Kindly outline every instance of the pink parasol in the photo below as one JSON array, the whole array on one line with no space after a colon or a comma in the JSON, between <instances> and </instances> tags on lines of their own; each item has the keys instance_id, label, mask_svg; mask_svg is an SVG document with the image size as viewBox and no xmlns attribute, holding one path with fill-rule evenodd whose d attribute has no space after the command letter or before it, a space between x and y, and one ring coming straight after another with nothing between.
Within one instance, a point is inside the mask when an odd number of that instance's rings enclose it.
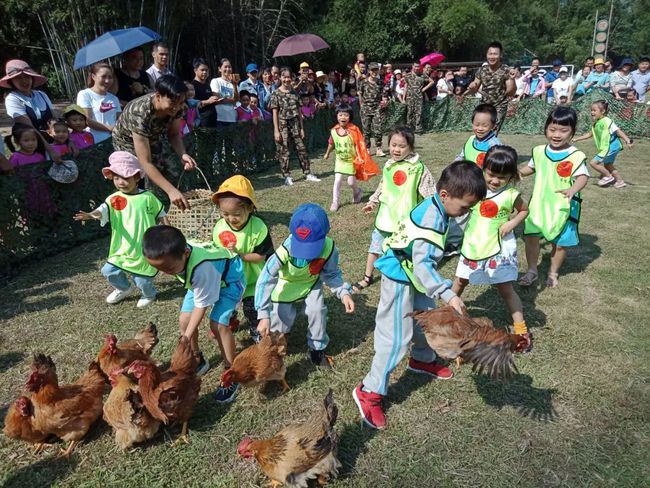
<instances>
[{"instance_id":1,"label":"pink parasol","mask_svg":"<svg viewBox=\"0 0 650 488\"><path fill-rule=\"evenodd\" d=\"M316 35L312 34L298 34L286 38L281 41L274 52L273 57L292 56L305 53L310 53L329 48L329 46L323 39Z\"/></svg>"},{"instance_id":2,"label":"pink parasol","mask_svg":"<svg viewBox=\"0 0 650 488\"><path fill-rule=\"evenodd\" d=\"M434 67L441 63L441 62L445 60L445 56L442 53L434 52L420 58L420 65L423 66L428 64Z\"/></svg>"}]
</instances>

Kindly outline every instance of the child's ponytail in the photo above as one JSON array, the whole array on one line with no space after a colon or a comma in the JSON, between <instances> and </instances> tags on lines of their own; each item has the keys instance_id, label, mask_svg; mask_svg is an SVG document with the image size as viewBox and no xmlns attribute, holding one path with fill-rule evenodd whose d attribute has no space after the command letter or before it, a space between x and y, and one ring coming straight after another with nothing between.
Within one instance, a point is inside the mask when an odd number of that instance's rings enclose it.
<instances>
[{"instance_id":1,"label":"child's ponytail","mask_svg":"<svg viewBox=\"0 0 650 488\"><path fill-rule=\"evenodd\" d=\"M604 113L606 115L607 115L609 107L609 106L608 102L604 99L600 99L602 100L597 100L592 103L592 105L598 105Z\"/></svg>"}]
</instances>

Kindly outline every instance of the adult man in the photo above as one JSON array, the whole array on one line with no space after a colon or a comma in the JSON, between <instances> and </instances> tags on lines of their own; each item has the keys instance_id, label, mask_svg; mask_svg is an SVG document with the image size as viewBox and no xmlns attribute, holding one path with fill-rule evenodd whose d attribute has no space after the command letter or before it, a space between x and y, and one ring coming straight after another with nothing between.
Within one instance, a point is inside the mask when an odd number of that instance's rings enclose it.
<instances>
[{"instance_id":1,"label":"adult man","mask_svg":"<svg viewBox=\"0 0 650 488\"><path fill-rule=\"evenodd\" d=\"M548 87L546 93L547 103L552 104L554 100L553 84L560 76L560 70L562 67L562 61L559 59L555 59L552 64L552 70L546 73L545 78L544 76L546 86Z\"/></svg>"},{"instance_id":2,"label":"adult man","mask_svg":"<svg viewBox=\"0 0 650 488\"><path fill-rule=\"evenodd\" d=\"M502 53L503 49L500 42L494 41L488 47L486 57L487 65L482 66L477 73L474 81L470 84L466 93L468 95L472 95L481 89L483 102L493 104L497 110L498 115L495 132L499 132L503 124L507 111L509 97L513 96L516 91L516 85L513 79L509 75L509 67L502 63Z\"/></svg>"},{"instance_id":3,"label":"adult man","mask_svg":"<svg viewBox=\"0 0 650 488\"><path fill-rule=\"evenodd\" d=\"M636 91L639 102L646 102L647 93L650 91L650 58L646 57L642 57L638 64L638 69L633 71L631 74L632 80L632 88Z\"/></svg>"},{"instance_id":4,"label":"adult man","mask_svg":"<svg viewBox=\"0 0 650 488\"><path fill-rule=\"evenodd\" d=\"M274 87L274 88L278 88L281 84L280 75L280 70L279 66L275 65L274 64L271 68L271 76Z\"/></svg>"},{"instance_id":5,"label":"adult man","mask_svg":"<svg viewBox=\"0 0 650 488\"><path fill-rule=\"evenodd\" d=\"M471 75L469 75L468 70L466 66L461 66L458 71L454 72L454 79L453 81L454 87L461 87L461 94L465 92L470 83L471 83L472 79Z\"/></svg>"},{"instance_id":6,"label":"adult man","mask_svg":"<svg viewBox=\"0 0 650 488\"><path fill-rule=\"evenodd\" d=\"M419 63L414 62L410 73L406 74L405 78L405 102L407 106L407 111L406 124L420 134L422 130L421 115L424 98L424 93L436 83L432 79L431 81L430 76L432 68L429 64L425 66L423 74L419 74Z\"/></svg>"},{"instance_id":7,"label":"adult man","mask_svg":"<svg viewBox=\"0 0 650 488\"><path fill-rule=\"evenodd\" d=\"M189 208L188 202L171 181L176 182L180 173L179 168L170 161L164 160L162 156L162 137L167 134L169 143L181 160L184 171L196 168L195 160L186 152L180 133L179 126L182 108L185 103L187 87L183 81L171 75L163 75L156 81L154 94L146 94L128 103L125 107L112 132L114 150L119 151L126 151L136 156L146 174L148 187L152 182L167 194L171 202L183 210Z\"/></svg>"},{"instance_id":8,"label":"adult man","mask_svg":"<svg viewBox=\"0 0 650 488\"><path fill-rule=\"evenodd\" d=\"M587 56L589 57L585 58L584 65L583 67L587 67L591 69L589 70L593 70L595 59L593 56Z\"/></svg>"},{"instance_id":9,"label":"adult man","mask_svg":"<svg viewBox=\"0 0 650 488\"><path fill-rule=\"evenodd\" d=\"M314 88L313 83L309 81L310 66L307 62L302 62L299 67L300 68L298 80L292 84L294 90L300 95L309 95L313 94Z\"/></svg>"},{"instance_id":10,"label":"adult man","mask_svg":"<svg viewBox=\"0 0 650 488\"><path fill-rule=\"evenodd\" d=\"M376 156L382 157L386 155L382 150L382 123L380 111L380 105L382 93L382 83L378 76L379 65L373 61L369 66L369 75L364 79L359 82L359 94L360 112L363 132L367 148L370 150L371 146L371 137L374 136L376 149Z\"/></svg>"},{"instance_id":11,"label":"adult man","mask_svg":"<svg viewBox=\"0 0 650 488\"><path fill-rule=\"evenodd\" d=\"M246 68L247 79L239 83L238 90L240 92L245 91L256 94L260 97L261 90L263 89L262 83L258 78L259 69L256 63L249 63Z\"/></svg>"},{"instance_id":12,"label":"adult man","mask_svg":"<svg viewBox=\"0 0 650 488\"><path fill-rule=\"evenodd\" d=\"M152 52L153 64L146 71L149 77L151 86L154 86L157 79L164 75L173 74L171 70L168 69L169 55L169 47L163 42L155 42L152 48Z\"/></svg>"}]
</instances>

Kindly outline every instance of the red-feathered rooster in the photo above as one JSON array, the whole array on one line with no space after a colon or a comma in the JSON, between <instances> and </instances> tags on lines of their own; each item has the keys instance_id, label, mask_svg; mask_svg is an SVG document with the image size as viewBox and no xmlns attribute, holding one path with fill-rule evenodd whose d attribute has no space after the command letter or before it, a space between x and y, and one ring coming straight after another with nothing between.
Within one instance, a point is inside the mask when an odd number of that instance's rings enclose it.
<instances>
[{"instance_id":1,"label":"red-feathered rooster","mask_svg":"<svg viewBox=\"0 0 650 488\"><path fill-rule=\"evenodd\" d=\"M153 348L158 343L157 330L155 324L149 322L149 325L137 333L132 340L123 341L118 344L116 336L108 333L105 337L105 342L98 355L97 360L104 374L109 377L113 371L124 368L136 360L149 360Z\"/></svg>"}]
</instances>

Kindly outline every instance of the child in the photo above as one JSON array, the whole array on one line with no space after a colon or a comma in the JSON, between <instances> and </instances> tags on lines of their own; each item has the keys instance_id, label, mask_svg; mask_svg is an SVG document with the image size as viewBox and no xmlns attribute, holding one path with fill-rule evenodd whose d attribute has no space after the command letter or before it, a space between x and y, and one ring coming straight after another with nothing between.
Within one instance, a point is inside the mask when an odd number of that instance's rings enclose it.
<instances>
[{"instance_id":1,"label":"child","mask_svg":"<svg viewBox=\"0 0 650 488\"><path fill-rule=\"evenodd\" d=\"M326 329L327 313L324 298L323 283L330 287L332 292L341 300L347 313L353 313L355 308L350 292L350 285L343 281L339 265L339 252L332 239L327 237L330 227L326 213L320 206L313 204L303 204L295 210L290 221L290 235L268 260L258 280L255 295L255 307L258 312L259 325L258 330L263 337L271 331L290 332L296 317L296 302L304 301L308 325L307 341L310 351L310 361L317 366L327 368L331 367L331 358L324 353L329 341Z\"/></svg>"},{"instance_id":2,"label":"child","mask_svg":"<svg viewBox=\"0 0 650 488\"><path fill-rule=\"evenodd\" d=\"M134 290L129 280L129 274L143 295L137 302L137 308L145 308L156 299L156 290L152 282L158 271L146 261L142 251L143 236L146 230L160 222L165 214L163 205L152 192L139 189L138 183L144 177L144 173L136 157L126 151L115 151L109 157L109 166L102 169L104 177L111 180L118 191L112 194L97 208L90 212L79 211L73 218L78 221L99 220L102 226L111 223L111 240L107 262L102 269L102 273L114 289L106 298L108 304L117 304L132 294Z\"/></svg>"},{"instance_id":3,"label":"child","mask_svg":"<svg viewBox=\"0 0 650 488\"><path fill-rule=\"evenodd\" d=\"M353 397L366 424L373 428L386 429L386 419L381 403L387 393L390 374L405 355L412 339L413 343L408 366L409 370L441 379L449 379L454 376L450 369L436 362L436 353L430 348L422 331L407 314L415 310L428 310L436 307L435 299L441 299L460 313L464 313L464 304L451 288L451 281L442 279L436 270L442 258L449 219L465 213L486 195L486 182L479 167L470 161L453 162L443 171L437 185L437 193L418 204L402 223L402 228L384 241L386 252L376 263L377 269L382 273L380 301L377 310L374 337L374 357L370 371L353 392Z\"/></svg>"},{"instance_id":4,"label":"child","mask_svg":"<svg viewBox=\"0 0 650 488\"><path fill-rule=\"evenodd\" d=\"M574 138L574 142L594 138L598 152L589 163L592 168L602 175L598 182L598 186L603 187L607 186L613 182L615 188L623 188L627 186L614 164L617 155L623 148L620 139L624 139L630 148L633 144L633 140L626 135L607 115L608 111L608 103L604 100L599 100L591 103L591 116L593 123L591 132L579 137Z\"/></svg>"},{"instance_id":5,"label":"child","mask_svg":"<svg viewBox=\"0 0 650 488\"><path fill-rule=\"evenodd\" d=\"M76 104L67 106L62 115L71 131L69 137L71 142L80 150L91 146L95 143L93 135L87 130L87 119L84 110Z\"/></svg>"},{"instance_id":6,"label":"child","mask_svg":"<svg viewBox=\"0 0 650 488\"><path fill-rule=\"evenodd\" d=\"M239 91L239 99L240 105L235 109L237 113L237 121L240 122L251 121L255 118L254 113L250 105L251 96L249 92L245 90Z\"/></svg>"},{"instance_id":7,"label":"child","mask_svg":"<svg viewBox=\"0 0 650 488\"><path fill-rule=\"evenodd\" d=\"M45 161L45 149L42 140L32 126L16 123L12 128L12 135L5 137L5 142L7 146L12 152L9 161L13 168L37 163Z\"/></svg>"},{"instance_id":8,"label":"child","mask_svg":"<svg viewBox=\"0 0 650 488\"><path fill-rule=\"evenodd\" d=\"M200 120L198 109L200 101L195 99L195 89L193 84L189 82L185 82L187 89L184 112L180 122L180 132L181 136L185 136L195 129L200 125L201 118Z\"/></svg>"},{"instance_id":9,"label":"child","mask_svg":"<svg viewBox=\"0 0 650 488\"><path fill-rule=\"evenodd\" d=\"M0 174L13 174L13 168L11 164L5 155L4 143L4 139L0 137Z\"/></svg>"},{"instance_id":10,"label":"child","mask_svg":"<svg viewBox=\"0 0 650 488\"><path fill-rule=\"evenodd\" d=\"M154 267L177 278L187 290L181 309L179 318L180 332L190 340L192 351L198 359L197 375L203 375L210 369L210 365L198 348L198 328L205 316L207 309L212 306L210 317L210 327L218 341L225 366L229 368L235 356L235 341L231 330L228 325L245 288L245 283L241 258L224 248L205 247L187 242L181 231L174 227L163 225L159 225L146 230L142 243L143 253L149 263ZM240 385L234 384L227 388L217 388L216 401L220 403L232 402Z\"/></svg>"},{"instance_id":11,"label":"child","mask_svg":"<svg viewBox=\"0 0 650 488\"><path fill-rule=\"evenodd\" d=\"M497 110L492 104L486 103L481 103L474 109L472 117L472 123L473 135L469 137L460 153L457 155L456 160L466 160L474 162L481 168L487 151L493 146L501 144L495 131L497 119Z\"/></svg>"},{"instance_id":12,"label":"child","mask_svg":"<svg viewBox=\"0 0 650 488\"><path fill-rule=\"evenodd\" d=\"M358 101L357 94L357 89L355 88L350 88L349 94L349 98L348 103L352 106L354 106L357 102Z\"/></svg>"},{"instance_id":13,"label":"child","mask_svg":"<svg viewBox=\"0 0 650 488\"><path fill-rule=\"evenodd\" d=\"M334 108L335 109L342 105L341 95L337 92L338 93L335 93L332 103L330 104L330 108Z\"/></svg>"},{"instance_id":14,"label":"child","mask_svg":"<svg viewBox=\"0 0 650 488\"><path fill-rule=\"evenodd\" d=\"M352 286L356 293L374 283L373 269L375 261L383 253L382 248L383 239L397 230L398 223L405 219L417 204L435 193L435 182L430 172L414 151L415 137L413 132L409 127L401 126L396 128L390 133L388 141L390 157L385 164L382 173L382 181L362 210L366 215L379 207L375 221L375 226L371 238L364 278Z\"/></svg>"},{"instance_id":15,"label":"child","mask_svg":"<svg viewBox=\"0 0 650 488\"><path fill-rule=\"evenodd\" d=\"M48 123L48 134L52 140L50 146L58 155L63 157L65 155L70 151L69 146L69 129L64 119L51 119Z\"/></svg>"},{"instance_id":16,"label":"child","mask_svg":"<svg viewBox=\"0 0 650 488\"><path fill-rule=\"evenodd\" d=\"M347 184L353 189L353 203L357 204L361 202L362 191L357 184L354 160L361 155L358 154L360 142L363 142L363 149L367 151L363 137L357 127L350 122L353 112L351 106L341 106L336 109L336 115L338 123L332 128L326 152L323 159L328 160L331 153L335 149L335 177L333 191L333 197L330 211L336 212L339 207L340 191L344 179L347 178Z\"/></svg>"},{"instance_id":17,"label":"child","mask_svg":"<svg viewBox=\"0 0 650 488\"><path fill-rule=\"evenodd\" d=\"M259 103L259 96L255 93L250 93L250 107L252 111L253 115L253 119L254 123L261 120L271 120L272 118L271 114L260 108Z\"/></svg>"},{"instance_id":18,"label":"child","mask_svg":"<svg viewBox=\"0 0 650 488\"><path fill-rule=\"evenodd\" d=\"M525 221L524 231L528 271L519 279L519 284L524 287L531 286L538 278L538 261L540 250L540 236L552 243L551 260L546 286L553 288L558 285L558 273L566 257L566 247L576 246L579 242L578 225L581 209L580 191L586 186L589 177L585 154L571 144L577 126L577 113L571 107L556 107L549 115L545 124L545 134L549 144L535 147L532 152L532 157L528 164L519 169L520 176L536 175L532 197L529 202L529 213Z\"/></svg>"},{"instance_id":19,"label":"child","mask_svg":"<svg viewBox=\"0 0 650 488\"><path fill-rule=\"evenodd\" d=\"M511 283L516 280L518 273L517 244L513 230L528 216L528 207L514 185L519 179L517 164L518 158L516 151L508 146L493 146L488 150L483 167L483 173L487 187L487 196L471 210L464 237L452 290L460 297L468 284L477 285L494 285L506 304L512 316L514 332L524 336L529 346L531 342L524 319L521 301ZM517 215L509 221L509 217L513 210L517 210Z\"/></svg>"},{"instance_id":20,"label":"child","mask_svg":"<svg viewBox=\"0 0 650 488\"><path fill-rule=\"evenodd\" d=\"M315 106L316 105L312 104L310 96L307 94L303 94L301 97L301 112L304 118L313 118L315 115Z\"/></svg>"},{"instance_id":21,"label":"child","mask_svg":"<svg viewBox=\"0 0 650 488\"><path fill-rule=\"evenodd\" d=\"M267 258L273 254L274 248L269 230L263 220L254 214L257 207L253 188L251 182L245 177L241 175L235 175L222 183L217 192L213 194L212 200L219 208L222 218L216 223L213 234L213 241L216 246L225 248L239 256L243 262L243 270L246 283L246 288L243 294L242 307L244 315L248 322L251 337L257 343L261 338L257 330L258 320L254 304L255 286Z\"/></svg>"}]
</instances>

